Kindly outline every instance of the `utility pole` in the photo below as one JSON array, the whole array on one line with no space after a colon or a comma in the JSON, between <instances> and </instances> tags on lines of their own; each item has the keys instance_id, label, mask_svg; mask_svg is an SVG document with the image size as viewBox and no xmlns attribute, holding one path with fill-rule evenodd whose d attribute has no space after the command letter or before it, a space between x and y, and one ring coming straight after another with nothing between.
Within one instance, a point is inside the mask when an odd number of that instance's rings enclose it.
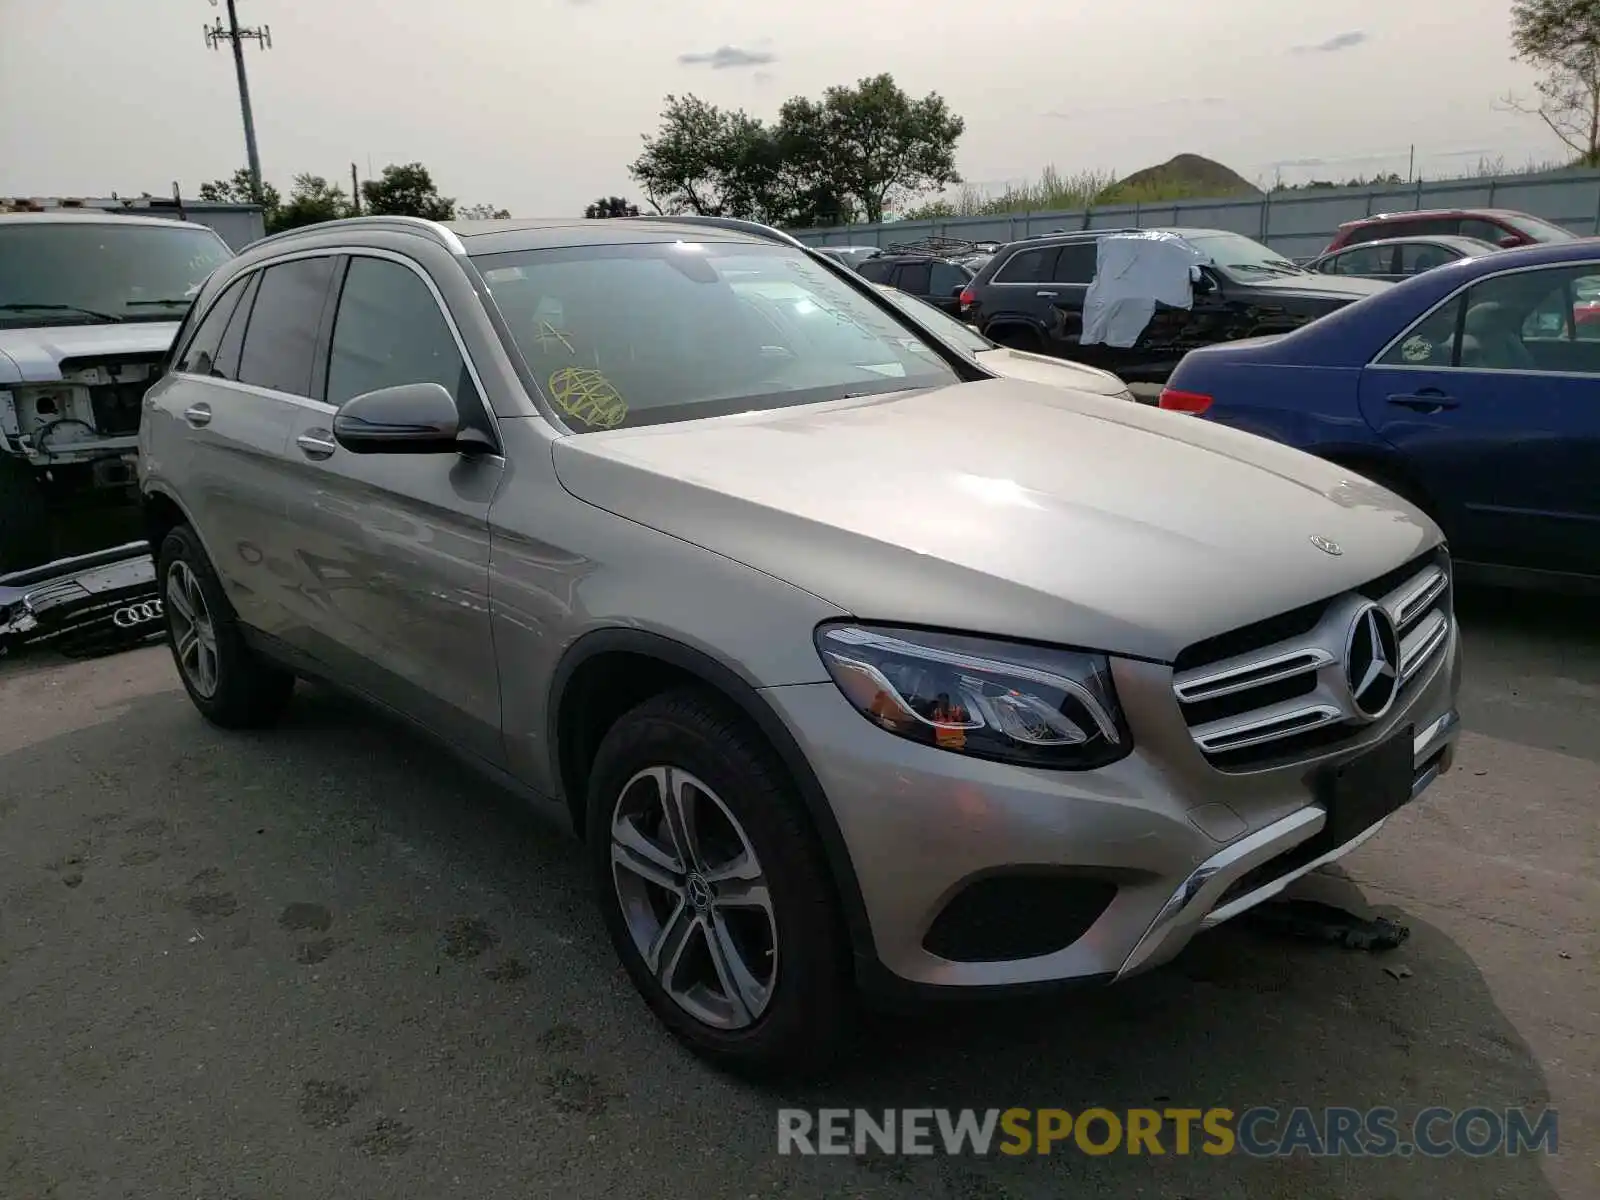
<instances>
[{"instance_id":1,"label":"utility pole","mask_svg":"<svg viewBox=\"0 0 1600 1200\"><path fill-rule=\"evenodd\" d=\"M356 163L352 162L350 165L352 189L351 194L352 213L357 216L361 215L361 197Z\"/></svg>"},{"instance_id":2,"label":"utility pole","mask_svg":"<svg viewBox=\"0 0 1600 1200\"><path fill-rule=\"evenodd\" d=\"M225 0L228 21L225 28L220 17L214 26L203 27L207 47L214 50L224 41L230 42L235 65L240 105L246 143L248 167L251 179L252 199L258 204L262 202L263 194L260 164L242 44L247 40L255 40L263 50L271 48L270 28L266 26L258 28L240 28L236 11L236 0ZM219 0L211 0L213 8Z\"/></svg>"}]
</instances>

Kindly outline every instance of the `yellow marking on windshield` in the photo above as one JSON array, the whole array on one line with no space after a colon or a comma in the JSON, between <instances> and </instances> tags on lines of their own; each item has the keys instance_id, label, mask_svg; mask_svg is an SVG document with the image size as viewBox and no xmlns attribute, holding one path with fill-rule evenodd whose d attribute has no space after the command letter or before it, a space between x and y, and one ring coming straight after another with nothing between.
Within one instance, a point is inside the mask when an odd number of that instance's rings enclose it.
<instances>
[{"instance_id":1,"label":"yellow marking on windshield","mask_svg":"<svg viewBox=\"0 0 1600 1200\"><path fill-rule=\"evenodd\" d=\"M566 367L552 373L548 381L552 402L563 412L593 428L609 429L620 425L627 415L628 406L617 390L600 371L586 368Z\"/></svg>"}]
</instances>

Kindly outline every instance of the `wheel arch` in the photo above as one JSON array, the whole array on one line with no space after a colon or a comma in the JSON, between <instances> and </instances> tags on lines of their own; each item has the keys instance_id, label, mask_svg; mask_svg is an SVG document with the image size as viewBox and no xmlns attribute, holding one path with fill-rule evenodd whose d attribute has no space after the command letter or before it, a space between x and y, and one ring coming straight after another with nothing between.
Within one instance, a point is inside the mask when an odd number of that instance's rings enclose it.
<instances>
[{"instance_id":1,"label":"wheel arch","mask_svg":"<svg viewBox=\"0 0 1600 1200\"><path fill-rule=\"evenodd\" d=\"M603 629L584 634L565 651L552 678L547 716L552 776L561 789L576 834L586 840L586 786L593 755L606 728L623 712L652 695L675 686L698 685L715 693L742 713L776 753L796 789L820 841L859 971L862 960L877 962L862 892L844 838L827 796L793 734L751 681L705 652L664 635L640 629ZM629 681L620 691L602 695L601 686L621 678ZM602 718L586 731L584 717L597 704Z\"/></svg>"}]
</instances>

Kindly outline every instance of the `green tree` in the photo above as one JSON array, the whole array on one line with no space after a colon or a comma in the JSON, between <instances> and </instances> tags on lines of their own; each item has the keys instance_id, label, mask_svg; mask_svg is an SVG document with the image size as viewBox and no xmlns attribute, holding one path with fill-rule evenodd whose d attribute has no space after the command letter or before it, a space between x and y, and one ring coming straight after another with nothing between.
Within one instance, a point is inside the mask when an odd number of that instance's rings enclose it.
<instances>
[{"instance_id":1,"label":"green tree","mask_svg":"<svg viewBox=\"0 0 1600 1200\"><path fill-rule=\"evenodd\" d=\"M606 196L598 199L586 207L584 215L586 219L602 219L640 216L640 208L622 197Z\"/></svg>"},{"instance_id":2,"label":"green tree","mask_svg":"<svg viewBox=\"0 0 1600 1200\"><path fill-rule=\"evenodd\" d=\"M1517 111L1538 117L1577 157L1576 166L1600 167L1600 0L1518 0L1512 6L1512 41L1515 58L1538 69L1543 76L1536 85L1537 100L1527 101L1507 96L1506 105Z\"/></svg>"},{"instance_id":3,"label":"green tree","mask_svg":"<svg viewBox=\"0 0 1600 1200\"><path fill-rule=\"evenodd\" d=\"M211 202L243 204L253 204L251 175L247 167L240 167L228 179L211 181L200 185L199 192L200 199ZM263 179L261 205L265 217L270 219L280 206L281 200L279 191Z\"/></svg>"},{"instance_id":4,"label":"green tree","mask_svg":"<svg viewBox=\"0 0 1600 1200\"><path fill-rule=\"evenodd\" d=\"M829 87L820 103L798 97L785 104L780 120L780 139L785 145L785 159L811 162L814 182L835 198L853 200L867 222L881 222L886 211L917 196L961 182L954 160L956 144L965 128L963 119L951 113L944 99L934 92L917 101L906 94L888 72L860 80L855 86Z\"/></svg>"},{"instance_id":5,"label":"green tree","mask_svg":"<svg viewBox=\"0 0 1600 1200\"><path fill-rule=\"evenodd\" d=\"M416 162L410 164L385 166L379 180L365 180L361 185L364 212L374 215L402 215L440 221L452 220L455 214L455 200L440 196L426 167Z\"/></svg>"},{"instance_id":6,"label":"green tree","mask_svg":"<svg viewBox=\"0 0 1600 1200\"><path fill-rule=\"evenodd\" d=\"M680 213L760 219L765 216L776 163L771 134L760 121L741 111L727 112L692 95L668 95L657 134L643 136L644 150L628 169L630 175L644 190L648 200L658 213Z\"/></svg>"},{"instance_id":7,"label":"green tree","mask_svg":"<svg viewBox=\"0 0 1600 1200\"><path fill-rule=\"evenodd\" d=\"M456 211L456 218L469 221L483 220L510 219L510 211L487 204L475 204L461 207Z\"/></svg>"},{"instance_id":8,"label":"green tree","mask_svg":"<svg viewBox=\"0 0 1600 1200\"><path fill-rule=\"evenodd\" d=\"M268 226L268 233L340 219L352 214L348 196L338 187L330 184L324 177L303 173L294 177L288 201L277 208Z\"/></svg>"}]
</instances>

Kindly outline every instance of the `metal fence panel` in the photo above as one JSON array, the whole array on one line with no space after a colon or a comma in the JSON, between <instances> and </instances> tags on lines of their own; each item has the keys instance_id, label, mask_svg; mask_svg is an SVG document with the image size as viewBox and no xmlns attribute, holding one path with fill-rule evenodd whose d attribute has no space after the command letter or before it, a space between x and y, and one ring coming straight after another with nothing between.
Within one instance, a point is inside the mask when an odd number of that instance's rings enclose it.
<instances>
[{"instance_id":1,"label":"metal fence panel","mask_svg":"<svg viewBox=\"0 0 1600 1200\"><path fill-rule=\"evenodd\" d=\"M1573 171L1534 176L1521 175L1435 181L1387 187L1322 189L1312 192L1282 192L1249 199L1206 199L1095 208L855 225L828 229L796 229L789 232L810 244L889 244L933 236L1009 241L1059 230L1165 226L1217 228L1252 236L1291 258L1318 254L1342 223L1377 213L1432 208L1499 208L1525 211L1587 236L1600 235L1600 171Z\"/></svg>"}]
</instances>

